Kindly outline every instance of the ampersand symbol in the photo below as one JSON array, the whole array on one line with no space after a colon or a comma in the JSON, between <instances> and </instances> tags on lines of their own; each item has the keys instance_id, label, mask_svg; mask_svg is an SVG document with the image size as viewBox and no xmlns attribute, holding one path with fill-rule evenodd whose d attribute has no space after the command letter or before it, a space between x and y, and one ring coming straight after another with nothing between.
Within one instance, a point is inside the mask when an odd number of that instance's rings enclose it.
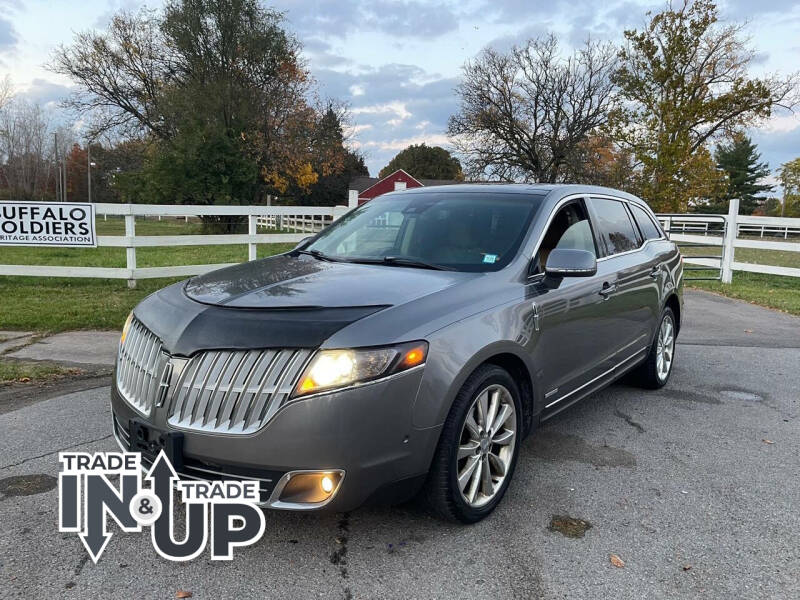
<instances>
[{"instance_id":1,"label":"ampersand symbol","mask_svg":"<svg viewBox=\"0 0 800 600\"><path fill-rule=\"evenodd\" d=\"M152 514L155 509L151 506L151 502L149 498L142 498L138 509L139 513L143 515Z\"/></svg>"}]
</instances>

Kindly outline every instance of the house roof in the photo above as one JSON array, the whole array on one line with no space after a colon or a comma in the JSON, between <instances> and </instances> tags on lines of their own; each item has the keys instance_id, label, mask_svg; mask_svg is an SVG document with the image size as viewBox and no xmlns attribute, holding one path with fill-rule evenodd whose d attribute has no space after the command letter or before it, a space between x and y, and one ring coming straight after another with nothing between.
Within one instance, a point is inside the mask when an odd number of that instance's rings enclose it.
<instances>
[{"instance_id":1,"label":"house roof","mask_svg":"<svg viewBox=\"0 0 800 600\"><path fill-rule=\"evenodd\" d=\"M422 185L426 187L461 183L455 180L431 179L419 179L415 178L403 170L399 169L384 177L380 178L365 176L358 176L351 180L349 185L349 189L358 191L360 196L363 192L384 180L391 178L400 172L417 181Z\"/></svg>"}]
</instances>

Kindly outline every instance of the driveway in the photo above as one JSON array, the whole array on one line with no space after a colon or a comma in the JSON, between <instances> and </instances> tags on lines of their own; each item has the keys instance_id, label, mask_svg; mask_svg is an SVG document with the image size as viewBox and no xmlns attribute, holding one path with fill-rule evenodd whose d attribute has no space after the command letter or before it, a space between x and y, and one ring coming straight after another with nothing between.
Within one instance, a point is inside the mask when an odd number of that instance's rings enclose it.
<instances>
[{"instance_id":1,"label":"driveway","mask_svg":"<svg viewBox=\"0 0 800 600\"><path fill-rule=\"evenodd\" d=\"M58 396L0 414L0 491L10 476L28 476L21 495L0 496L0 597L113 597L175 598L178 590L192 591L194 598L718 598L800 598L800 554L797 537L800 526L800 319L708 294L687 291L687 313L669 386L657 392L646 392L618 383L550 421L524 443L512 486L495 515L469 528L435 521L414 504L391 508L374 507L337 515L268 512L266 534L256 546L238 550L232 563L212 562L205 555L187 564L168 563L156 554L146 534L115 534L98 565L92 564L76 536L56 532L58 498L50 477L58 474L57 450L116 450L109 431L108 387ZM550 524L554 517L571 517L591 525L581 537L568 537ZM622 559L623 568L611 564L612 553Z\"/></svg>"}]
</instances>

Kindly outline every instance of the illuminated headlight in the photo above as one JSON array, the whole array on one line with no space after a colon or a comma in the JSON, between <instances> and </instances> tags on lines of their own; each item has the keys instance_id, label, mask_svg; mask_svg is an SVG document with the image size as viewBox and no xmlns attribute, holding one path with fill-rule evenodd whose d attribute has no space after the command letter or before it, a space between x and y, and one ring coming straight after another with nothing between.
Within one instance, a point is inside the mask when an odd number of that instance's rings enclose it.
<instances>
[{"instance_id":1,"label":"illuminated headlight","mask_svg":"<svg viewBox=\"0 0 800 600\"><path fill-rule=\"evenodd\" d=\"M390 347L357 349L323 350L317 353L301 377L294 393L295 397L322 391L326 391L376 379L401 372L424 363L427 356L428 342L412 342Z\"/></svg>"},{"instance_id":2,"label":"illuminated headlight","mask_svg":"<svg viewBox=\"0 0 800 600\"><path fill-rule=\"evenodd\" d=\"M133 317L133 311L128 316L124 324L119 344L121 347L124 343L131 325Z\"/></svg>"}]
</instances>

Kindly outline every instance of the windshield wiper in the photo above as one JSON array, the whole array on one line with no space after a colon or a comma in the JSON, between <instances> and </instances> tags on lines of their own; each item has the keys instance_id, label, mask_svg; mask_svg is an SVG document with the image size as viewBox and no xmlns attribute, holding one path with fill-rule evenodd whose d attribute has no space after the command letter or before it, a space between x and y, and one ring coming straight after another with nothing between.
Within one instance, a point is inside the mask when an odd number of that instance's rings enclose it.
<instances>
[{"instance_id":1,"label":"windshield wiper","mask_svg":"<svg viewBox=\"0 0 800 600\"><path fill-rule=\"evenodd\" d=\"M330 256L329 256L318 250L298 250L297 252L300 254L306 254L318 259L319 260L333 262L338 262L338 260Z\"/></svg>"},{"instance_id":2,"label":"windshield wiper","mask_svg":"<svg viewBox=\"0 0 800 600\"><path fill-rule=\"evenodd\" d=\"M430 269L435 270L453 271L454 269L449 267L412 258L396 256L384 256L381 262L387 264Z\"/></svg>"}]
</instances>

